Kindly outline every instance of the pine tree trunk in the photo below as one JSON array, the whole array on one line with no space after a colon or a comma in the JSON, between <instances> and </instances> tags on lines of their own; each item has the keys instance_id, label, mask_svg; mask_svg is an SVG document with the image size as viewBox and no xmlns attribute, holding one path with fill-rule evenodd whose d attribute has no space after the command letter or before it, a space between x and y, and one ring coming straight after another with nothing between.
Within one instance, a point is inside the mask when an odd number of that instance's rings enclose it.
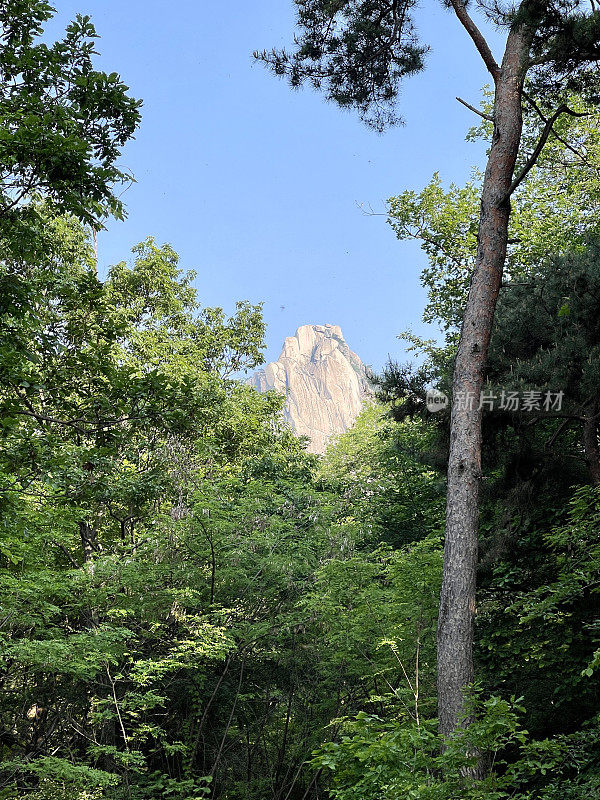
<instances>
[{"instance_id":1,"label":"pine tree trunk","mask_svg":"<svg viewBox=\"0 0 600 800\"><path fill-rule=\"evenodd\" d=\"M528 25L510 31L502 64L496 78L494 113L494 132L482 192L476 263L465 309L460 340L454 368L443 579L437 633L438 663L438 712L440 733L447 736L457 727L464 712L463 688L474 680L473 651L480 481L481 477L481 413L479 409L479 397L483 385L487 354L506 253L510 210L509 193L522 133L522 92L533 32Z\"/></svg>"}]
</instances>

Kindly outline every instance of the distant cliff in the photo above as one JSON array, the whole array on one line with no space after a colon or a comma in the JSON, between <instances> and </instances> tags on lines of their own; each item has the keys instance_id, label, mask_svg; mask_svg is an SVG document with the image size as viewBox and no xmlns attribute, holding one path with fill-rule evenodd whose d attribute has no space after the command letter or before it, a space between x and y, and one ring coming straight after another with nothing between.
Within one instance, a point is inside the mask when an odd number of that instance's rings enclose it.
<instances>
[{"instance_id":1,"label":"distant cliff","mask_svg":"<svg viewBox=\"0 0 600 800\"><path fill-rule=\"evenodd\" d=\"M286 338L279 359L256 372L248 382L260 391L275 390L286 396L285 417L297 434L310 437L310 452L323 453L331 436L344 432L352 425L371 392L365 367L359 357L348 348L339 325L322 325L305 325L298 328L295 336Z\"/></svg>"}]
</instances>

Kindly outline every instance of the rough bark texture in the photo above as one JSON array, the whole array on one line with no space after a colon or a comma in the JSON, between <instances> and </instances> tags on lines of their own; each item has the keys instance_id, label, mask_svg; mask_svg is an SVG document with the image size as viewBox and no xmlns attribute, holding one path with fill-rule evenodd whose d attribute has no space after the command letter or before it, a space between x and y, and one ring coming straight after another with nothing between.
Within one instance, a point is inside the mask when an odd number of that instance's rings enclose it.
<instances>
[{"instance_id":1,"label":"rough bark texture","mask_svg":"<svg viewBox=\"0 0 600 800\"><path fill-rule=\"evenodd\" d=\"M437 634L438 660L438 712L440 733L447 736L457 727L464 712L463 688L474 680L473 645L478 538L479 492L481 477L481 413L478 407L480 391L483 385L487 354L506 253L510 204L508 199L522 132L522 90L533 32L529 26L510 30L502 64L495 74L494 132L482 192L476 264L468 297L454 370L443 580ZM473 404L465 401L474 397Z\"/></svg>"}]
</instances>

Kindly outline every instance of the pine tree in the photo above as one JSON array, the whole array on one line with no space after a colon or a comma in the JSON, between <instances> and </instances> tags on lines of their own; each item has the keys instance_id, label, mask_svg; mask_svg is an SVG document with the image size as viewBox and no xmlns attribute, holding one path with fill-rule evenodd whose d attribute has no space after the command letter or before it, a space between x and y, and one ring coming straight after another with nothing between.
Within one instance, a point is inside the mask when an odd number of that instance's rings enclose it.
<instances>
[{"instance_id":1,"label":"pine tree","mask_svg":"<svg viewBox=\"0 0 600 800\"><path fill-rule=\"evenodd\" d=\"M481 458L481 415L477 400L483 385L490 336L506 256L511 195L532 169L561 114L574 114L563 99L573 90L593 99L597 78L596 62L600 56L600 13L577 0L522 0L518 5L478 4L486 19L507 29L503 58L498 63L464 0L444 0L467 33L494 82L494 102L488 118L495 125L481 196L477 254L464 314L459 346L454 366L444 568L438 627L438 713L441 733L447 735L459 725L464 711L463 689L474 680L473 647ZM366 122L379 130L397 121L396 100L401 80L423 69L427 47L418 40L414 26L415 0L296 0L298 32L294 51L266 51L254 54L295 88L306 82L324 91L326 97L344 107L354 107ZM526 158L521 152L523 103L529 103L544 123L539 141ZM523 165L518 174L514 172L520 156ZM473 398L475 402L460 402L464 398Z\"/></svg>"}]
</instances>

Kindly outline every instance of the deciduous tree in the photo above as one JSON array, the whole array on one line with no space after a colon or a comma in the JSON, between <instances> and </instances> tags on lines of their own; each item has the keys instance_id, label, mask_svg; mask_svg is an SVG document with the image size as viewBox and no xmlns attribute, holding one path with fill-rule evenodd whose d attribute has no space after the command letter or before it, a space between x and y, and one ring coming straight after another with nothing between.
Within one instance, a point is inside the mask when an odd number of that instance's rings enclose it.
<instances>
[{"instance_id":1,"label":"deciduous tree","mask_svg":"<svg viewBox=\"0 0 600 800\"><path fill-rule=\"evenodd\" d=\"M62 40L49 45L42 37L44 25L55 11L47 0L9 0L0 5L0 231L5 240L10 232L16 234L31 208L28 204L34 194L41 194L53 202L60 211L71 213L87 224L100 228L106 215L123 216L123 204L114 191L115 185L132 180L116 163L122 147L133 135L140 121L140 102L129 96L127 87L116 72L108 74L94 68L96 31L89 17L80 15L70 23ZM16 236L15 245L22 244Z\"/></svg>"}]
</instances>

